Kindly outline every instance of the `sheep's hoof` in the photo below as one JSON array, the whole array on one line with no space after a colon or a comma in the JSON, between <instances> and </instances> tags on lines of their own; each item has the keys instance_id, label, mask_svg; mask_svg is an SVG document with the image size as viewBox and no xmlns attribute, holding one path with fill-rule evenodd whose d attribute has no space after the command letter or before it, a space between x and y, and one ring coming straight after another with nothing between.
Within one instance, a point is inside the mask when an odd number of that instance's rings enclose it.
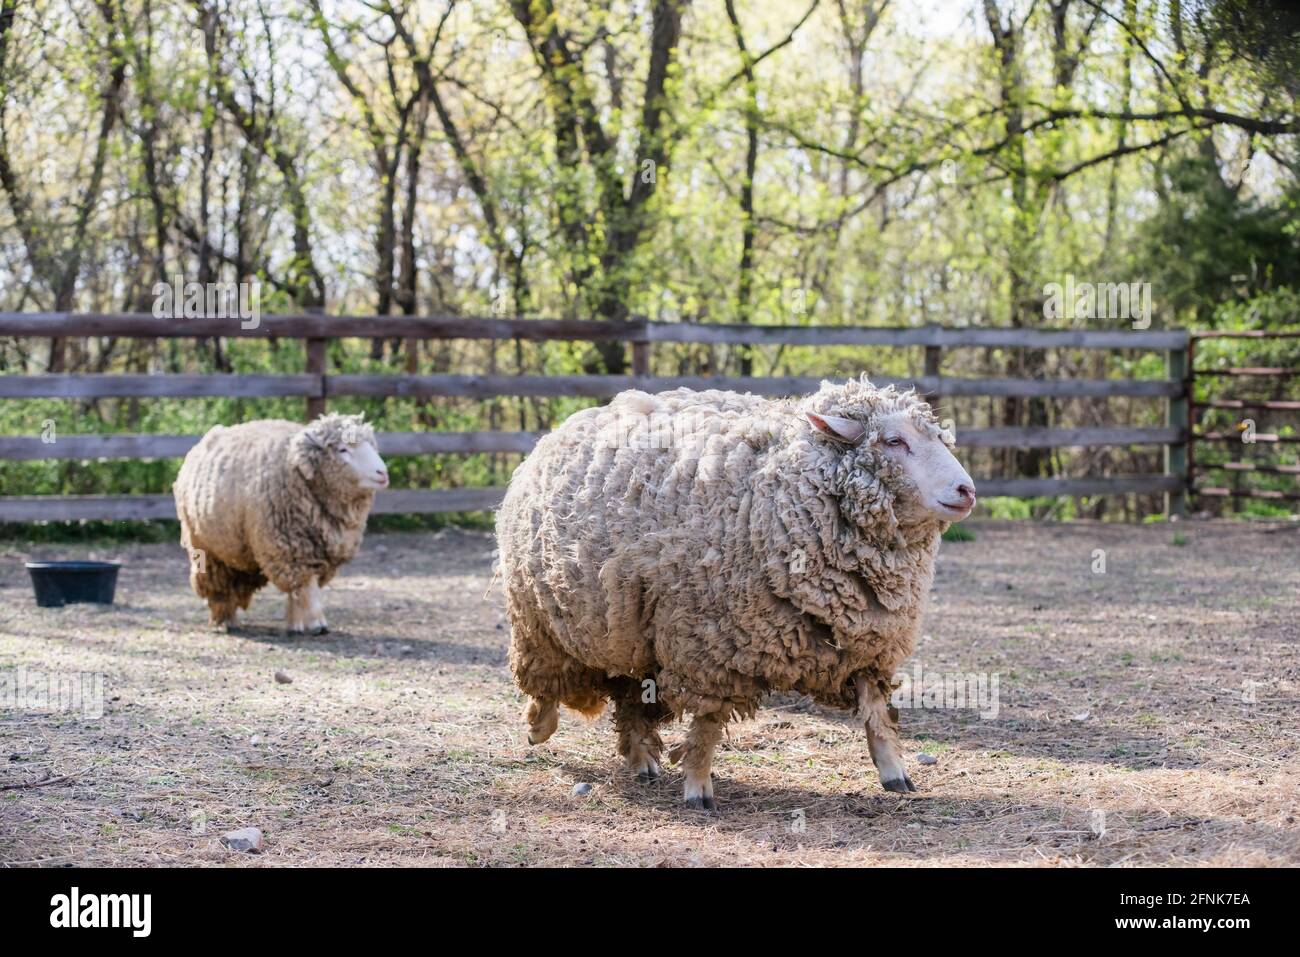
<instances>
[{"instance_id":1,"label":"sheep's hoof","mask_svg":"<svg viewBox=\"0 0 1300 957\"><path fill-rule=\"evenodd\" d=\"M900 778L886 779L882 779L881 783L883 788L887 791L898 793L909 793L916 792L917 789L906 773Z\"/></svg>"},{"instance_id":2,"label":"sheep's hoof","mask_svg":"<svg viewBox=\"0 0 1300 957\"><path fill-rule=\"evenodd\" d=\"M699 810L711 812L717 812L718 808L716 800L711 796L686 798L685 800L687 807L693 810Z\"/></svg>"},{"instance_id":3,"label":"sheep's hoof","mask_svg":"<svg viewBox=\"0 0 1300 957\"><path fill-rule=\"evenodd\" d=\"M314 636L324 635L329 633L329 629L327 625L322 624L314 627L311 630L311 634Z\"/></svg>"},{"instance_id":4,"label":"sheep's hoof","mask_svg":"<svg viewBox=\"0 0 1300 957\"><path fill-rule=\"evenodd\" d=\"M527 739L530 745L538 745L549 739L557 731L559 720L559 708L557 700L533 698L525 712L525 719L529 725Z\"/></svg>"},{"instance_id":5,"label":"sheep's hoof","mask_svg":"<svg viewBox=\"0 0 1300 957\"><path fill-rule=\"evenodd\" d=\"M646 784L655 782L661 778L661 772L659 768L656 764L652 763L646 768L636 773L635 778L637 782Z\"/></svg>"},{"instance_id":6,"label":"sheep's hoof","mask_svg":"<svg viewBox=\"0 0 1300 957\"><path fill-rule=\"evenodd\" d=\"M533 746L541 744L548 740L553 735L553 730L530 730L527 736L528 743Z\"/></svg>"}]
</instances>

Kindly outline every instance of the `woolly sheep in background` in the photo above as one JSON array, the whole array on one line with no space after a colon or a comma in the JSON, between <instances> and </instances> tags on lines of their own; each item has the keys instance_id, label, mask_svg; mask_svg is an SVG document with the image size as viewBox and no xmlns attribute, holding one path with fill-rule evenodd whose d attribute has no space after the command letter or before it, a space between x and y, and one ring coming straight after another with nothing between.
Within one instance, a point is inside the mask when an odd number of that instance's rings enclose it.
<instances>
[{"instance_id":1,"label":"woolly sheep in background","mask_svg":"<svg viewBox=\"0 0 1300 957\"><path fill-rule=\"evenodd\" d=\"M619 753L643 780L660 776L659 724L691 713L688 736L669 755L683 764L688 805L715 808L709 768L727 721L751 716L770 692L799 691L828 706L857 709L864 719L869 749L887 791L913 792L888 702L894 670L912 651L931 583L940 536L950 523L966 518L975 502L974 483L950 451L954 441L915 394L875 388L865 377L842 384L826 383L810 398L781 400L718 391L624 392L609 405L578 412L542 440L515 472L496 522L512 633L510 661L517 684L532 699L526 711L530 743L544 742L557 729L560 704L593 716L612 698Z\"/></svg>"},{"instance_id":2,"label":"woolly sheep in background","mask_svg":"<svg viewBox=\"0 0 1300 957\"><path fill-rule=\"evenodd\" d=\"M231 427L214 426L186 456L173 488L181 530L181 543L191 554L191 585L196 595L207 601L213 626L234 626L238 608L247 609L254 593L269 581L286 594L286 629L292 633L328 631L320 591L359 548L375 492L388 486L388 471L378 453L373 430L360 416L324 415L307 426L285 420L258 420Z\"/></svg>"}]
</instances>

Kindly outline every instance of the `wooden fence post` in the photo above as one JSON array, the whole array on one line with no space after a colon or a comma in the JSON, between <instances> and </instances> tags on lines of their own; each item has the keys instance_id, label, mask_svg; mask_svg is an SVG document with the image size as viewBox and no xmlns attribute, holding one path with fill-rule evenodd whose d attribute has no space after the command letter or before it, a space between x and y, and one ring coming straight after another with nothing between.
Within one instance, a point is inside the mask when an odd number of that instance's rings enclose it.
<instances>
[{"instance_id":1,"label":"wooden fence post","mask_svg":"<svg viewBox=\"0 0 1300 957\"><path fill-rule=\"evenodd\" d=\"M632 371L635 376L650 376L650 342L645 331L647 325L646 320L642 319L638 321L641 331L641 338L635 338L631 339L632 351Z\"/></svg>"},{"instance_id":2,"label":"wooden fence post","mask_svg":"<svg viewBox=\"0 0 1300 957\"><path fill-rule=\"evenodd\" d=\"M322 395L308 397L306 403L306 418L308 422L326 413L327 404L324 392L325 375L327 364L327 350L328 340L324 338L309 338L305 340L306 360L305 372L321 377ZM304 310L311 315L323 314L323 310L317 307Z\"/></svg>"},{"instance_id":3,"label":"wooden fence post","mask_svg":"<svg viewBox=\"0 0 1300 957\"><path fill-rule=\"evenodd\" d=\"M1180 489L1166 493L1166 518L1186 517L1187 488L1190 481L1188 465L1188 445L1190 441L1190 418L1189 411L1191 379L1188 363L1188 345L1180 349L1171 350L1166 353L1167 379L1180 383L1182 387L1178 394L1168 397L1166 408L1166 426L1181 430L1182 436L1180 441L1165 445L1164 470L1166 475L1178 478L1182 483Z\"/></svg>"},{"instance_id":4,"label":"wooden fence post","mask_svg":"<svg viewBox=\"0 0 1300 957\"><path fill-rule=\"evenodd\" d=\"M923 375L928 378L938 379L941 375L942 347L938 345L926 345L924 352L924 364ZM932 324L931 328L935 328Z\"/></svg>"},{"instance_id":5,"label":"wooden fence post","mask_svg":"<svg viewBox=\"0 0 1300 957\"><path fill-rule=\"evenodd\" d=\"M1186 456L1184 466L1186 489L1184 501L1190 507L1195 507L1193 490L1196 478L1196 463L1195 430L1201 419L1196 405L1195 383L1196 373L1196 336L1189 332L1186 354L1186 399L1188 411L1188 422L1186 428Z\"/></svg>"}]
</instances>

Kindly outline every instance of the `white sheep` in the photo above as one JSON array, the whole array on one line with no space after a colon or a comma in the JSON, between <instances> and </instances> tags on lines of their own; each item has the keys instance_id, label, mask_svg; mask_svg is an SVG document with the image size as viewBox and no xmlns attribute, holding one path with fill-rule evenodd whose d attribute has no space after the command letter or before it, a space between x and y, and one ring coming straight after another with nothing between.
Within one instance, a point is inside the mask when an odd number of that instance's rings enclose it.
<instances>
[{"instance_id":1,"label":"white sheep","mask_svg":"<svg viewBox=\"0 0 1300 957\"><path fill-rule=\"evenodd\" d=\"M513 475L496 523L512 634L510 661L516 682L531 699L526 715L532 744L546 740L557 729L559 704L594 715L612 698L619 751L642 779L660 775L660 723L673 716L694 715L686 740L669 754L685 768L685 798L693 807L715 807L710 771L713 753L728 720L751 715L770 692L799 691L831 706L856 707L864 717L869 749L886 790L912 791L888 701L894 669L911 653L928 593L941 532L968 515L976 500L973 482L950 451L953 436L940 428L928 406L913 394L875 388L865 379L824 385L811 398L776 401L724 392L623 393L607 407L582 410L541 441Z\"/></svg>"},{"instance_id":2,"label":"white sheep","mask_svg":"<svg viewBox=\"0 0 1300 957\"><path fill-rule=\"evenodd\" d=\"M379 455L372 428L361 417L330 414L307 425L281 420L258 420L231 427L214 426L186 456L173 487L183 546L191 553L191 588L208 603L212 625L226 627L234 625L238 608L247 608L255 591L269 581L286 594L286 625L289 632L321 634L328 630L320 590L358 550L376 490L388 486L388 470Z\"/></svg>"}]
</instances>

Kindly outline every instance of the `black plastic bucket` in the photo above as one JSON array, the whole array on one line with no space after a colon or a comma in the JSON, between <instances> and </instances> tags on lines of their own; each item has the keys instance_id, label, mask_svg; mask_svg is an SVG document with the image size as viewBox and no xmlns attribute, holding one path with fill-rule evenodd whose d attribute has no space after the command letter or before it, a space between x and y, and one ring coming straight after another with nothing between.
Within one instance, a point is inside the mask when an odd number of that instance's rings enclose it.
<instances>
[{"instance_id":1,"label":"black plastic bucket","mask_svg":"<svg viewBox=\"0 0 1300 957\"><path fill-rule=\"evenodd\" d=\"M73 603L113 604L120 563L113 562L80 561L26 562L33 586L37 605L41 607L58 607Z\"/></svg>"}]
</instances>

